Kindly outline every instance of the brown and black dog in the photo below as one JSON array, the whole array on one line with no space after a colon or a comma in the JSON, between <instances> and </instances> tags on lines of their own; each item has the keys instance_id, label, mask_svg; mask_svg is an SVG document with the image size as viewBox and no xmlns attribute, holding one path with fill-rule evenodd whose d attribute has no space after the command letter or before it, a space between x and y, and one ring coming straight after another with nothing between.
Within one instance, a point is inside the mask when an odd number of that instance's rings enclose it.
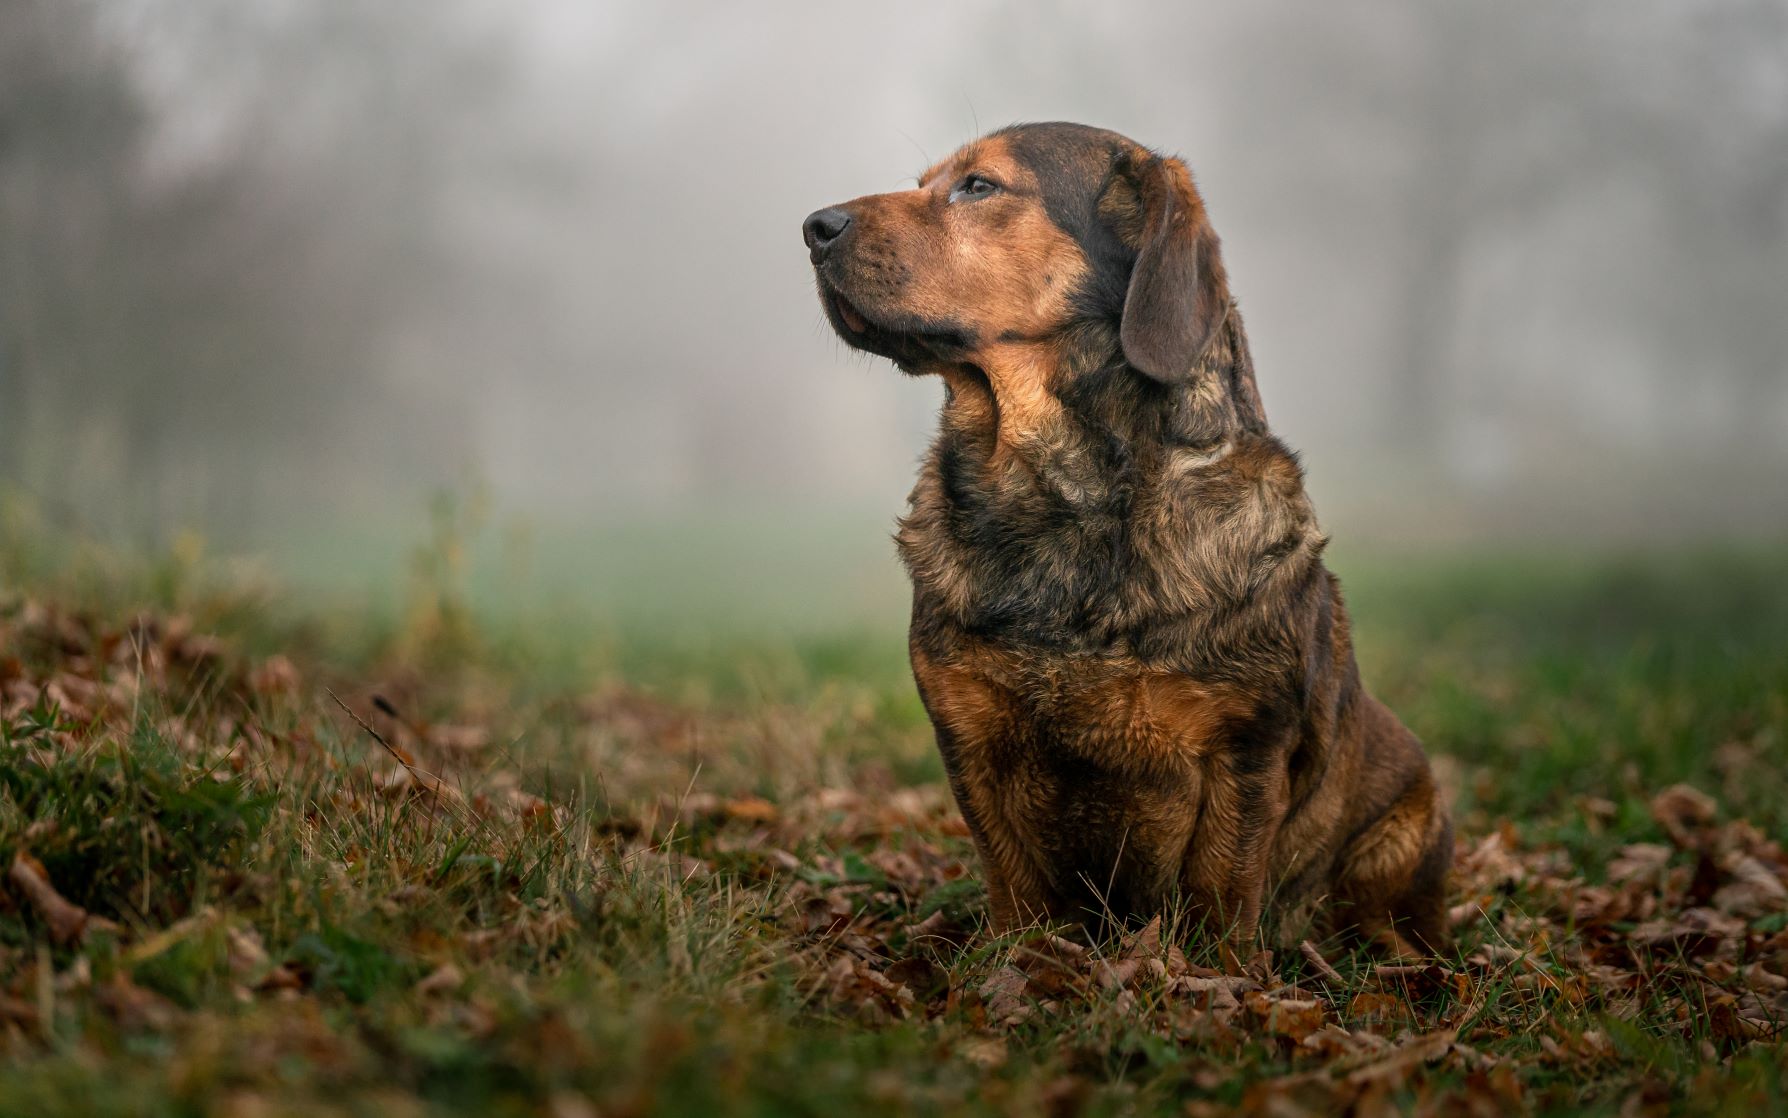
<instances>
[{"instance_id":1,"label":"brown and black dog","mask_svg":"<svg viewBox=\"0 0 1788 1118\"><path fill-rule=\"evenodd\" d=\"M1276 912L1316 903L1330 931L1356 934L1398 955L1441 949L1452 827L1418 740L1360 684L1338 584L1319 559L1324 546L1296 457L1269 432L1215 235L1185 165L1103 129L1060 123L1013 126L971 143L922 175L915 189L865 197L811 214L803 227L826 315L846 343L946 383L940 428L897 540L914 586L910 656L956 798L985 866L996 930L1059 919L1097 926L1160 913L1177 899L1235 946L1254 938L1269 897Z\"/></svg>"}]
</instances>

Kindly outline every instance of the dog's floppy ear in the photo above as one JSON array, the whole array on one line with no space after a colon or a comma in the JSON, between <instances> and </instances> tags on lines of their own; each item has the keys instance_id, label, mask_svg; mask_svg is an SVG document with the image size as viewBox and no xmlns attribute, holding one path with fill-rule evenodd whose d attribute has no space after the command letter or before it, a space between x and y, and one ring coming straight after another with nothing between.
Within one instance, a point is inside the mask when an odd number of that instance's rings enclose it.
<instances>
[{"instance_id":1,"label":"dog's floppy ear","mask_svg":"<svg viewBox=\"0 0 1788 1118\"><path fill-rule=\"evenodd\" d=\"M1162 382L1184 382L1227 314L1230 297L1217 239L1184 162L1140 150L1120 157L1100 208L1137 255L1126 294L1119 337L1126 360L1137 369Z\"/></svg>"}]
</instances>

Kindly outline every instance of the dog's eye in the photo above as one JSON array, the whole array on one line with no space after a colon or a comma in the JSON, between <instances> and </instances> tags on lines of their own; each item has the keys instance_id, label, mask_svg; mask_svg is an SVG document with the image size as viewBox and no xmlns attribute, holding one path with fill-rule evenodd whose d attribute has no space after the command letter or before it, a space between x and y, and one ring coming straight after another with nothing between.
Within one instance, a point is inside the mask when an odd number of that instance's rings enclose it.
<instances>
[{"instance_id":1,"label":"dog's eye","mask_svg":"<svg viewBox=\"0 0 1788 1118\"><path fill-rule=\"evenodd\" d=\"M995 193L999 188L998 184L982 175L970 174L950 194L949 201L977 200Z\"/></svg>"}]
</instances>

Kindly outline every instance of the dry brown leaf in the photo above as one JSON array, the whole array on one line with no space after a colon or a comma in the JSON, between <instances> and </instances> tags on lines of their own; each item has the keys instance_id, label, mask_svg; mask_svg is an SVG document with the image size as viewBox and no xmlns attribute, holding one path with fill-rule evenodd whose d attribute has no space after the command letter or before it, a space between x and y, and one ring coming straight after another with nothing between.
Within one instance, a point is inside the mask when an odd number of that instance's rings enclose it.
<instances>
[{"instance_id":1,"label":"dry brown leaf","mask_svg":"<svg viewBox=\"0 0 1788 1118\"><path fill-rule=\"evenodd\" d=\"M184 940L207 931L218 921L217 911L209 907L148 936L123 953L122 960L132 966L163 953Z\"/></svg>"},{"instance_id":2,"label":"dry brown leaf","mask_svg":"<svg viewBox=\"0 0 1788 1118\"><path fill-rule=\"evenodd\" d=\"M828 935L842 931L850 925L855 910L849 895L840 889L831 889L825 895L807 897L802 904L801 915L803 930L810 935Z\"/></svg>"},{"instance_id":3,"label":"dry brown leaf","mask_svg":"<svg viewBox=\"0 0 1788 1118\"><path fill-rule=\"evenodd\" d=\"M1013 950L1012 961L1030 980L1032 995L1042 997L1055 997L1083 991L1087 976L1099 978L1098 969L1107 965L1103 962L1089 966L1085 948L1054 935L1045 933L1030 937Z\"/></svg>"},{"instance_id":4,"label":"dry brown leaf","mask_svg":"<svg viewBox=\"0 0 1788 1118\"><path fill-rule=\"evenodd\" d=\"M902 850L882 848L870 851L864 858L867 863L883 873L891 885L911 893L921 892L924 888L927 876L926 871L912 855Z\"/></svg>"},{"instance_id":5,"label":"dry brown leaf","mask_svg":"<svg viewBox=\"0 0 1788 1118\"><path fill-rule=\"evenodd\" d=\"M1252 978L1264 985L1270 985L1277 981L1275 976L1272 950L1262 948L1240 965L1240 973Z\"/></svg>"},{"instance_id":6,"label":"dry brown leaf","mask_svg":"<svg viewBox=\"0 0 1788 1118\"><path fill-rule=\"evenodd\" d=\"M248 926L234 926L227 930L228 951L227 960L231 973L242 980L258 974L267 966L270 960L258 930Z\"/></svg>"},{"instance_id":7,"label":"dry brown leaf","mask_svg":"<svg viewBox=\"0 0 1788 1118\"><path fill-rule=\"evenodd\" d=\"M830 963L826 972L832 998L837 1001L852 1006L873 1019L906 1018L914 1004L913 992L904 985L895 983L864 960L841 954Z\"/></svg>"},{"instance_id":8,"label":"dry brown leaf","mask_svg":"<svg viewBox=\"0 0 1788 1118\"><path fill-rule=\"evenodd\" d=\"M1715 891L1711 899L1712 906L1725 913L1751 918L1788 908L1788 890L1776 873L1755 857L1747 854L1738 854L1730 859L1725 869L1733 880Z\"/></svg>"},{"instance_id":9,"label":"dry brown leaf","mask_svg":"<svg viewBox=\"0 0 1788 1118\"><path fill-rule=\"evenodd\" d=\"M1287 1038L1294 1044L1302 1042L1327 1022L1327 1005L1318 999L1299 999L1277 998L1263 992L1257 991L1248 994L1243 1001L1244 1010L1260 1029L1270 1035Z\"/></svg>"},{"instance_id":10,"label":"dry brown leaf","mask_svg":"<svg viewBox=\"0 0 1788 1118\"><path fill-rule=\"evenodd\" d=\"M1414 1037L1394 1049L1386 1056L1348 1073L1345 1079L1351 1083L1358 1084L1376 1080L1400 1081L1417 1068L1445 1057L1456 1039L1456 1030L1449 1029Z\"/></svg>"},{"instance_id":11,"label":"dry brown leaf","mask_svg":"<svg viewBox=\"0 0 1788 1118\"><path fill-rule=\"evenodd\" d=\"M548 1100L546 1112L550 1118L600 1118L602 1112L592 1103L582 1095L569 1091L560 1091L553 1094Z\"/></svg>"},{"instance_id":12,"label":"dry brown leaf","mask_svg":"<svg viewBox=\"0 0 1788 1118\"><path fill-rule=\"evenodd\" d=\"M295 970L283 964L274 967L264 975L255 988L264 991L294 991L303 989L305 984L302 976Z\"/></svg>"},{"instance_id":13,"label":"dry brown leaf","mask_svg":"<svg viewBox=\"0 0 1788 1118\"><path fill-rule=\"evenodd\" d=\"M166 999L133 983L124 970L114 973L112 981L95 986L94 993L95 1002L125 1030L165 1030L173 1023L176 1013L174 1006Z\"/></svg>"},{"instance_id":14,"label":"dry brown leaf","mask_svg":"<svg viewBox=\"0 0 1788 1118\"><path fill-rule=\"evenodd\" d=\"M1008 1056L1007 1042L1003 1036L972 1036L958 1045L957 1049L964 1059L985 1071L997 1070L1007 1062Z\"/></svg>"},{"instance_id":15,"label":"dry brown leaf","mask_svg":"<svg viewBox=\"0 0 1788 1118\"><path fill-rule=\"evenodd\" d=\"M1355 995L1348 1003L1346 1013L1349 1020L1375 1022L1390 1022L1402 1020L1413 1016L1413 1011L1405 999L1395 994L1378 991L1365 991Z\"/></svg>"},{"instance_id":16,"label":"dry brown leaf","mask_svg":"<svg viewBox=\"0 0 1788 1118\"><path fill-rule=\"evenodd\" d=\"M0 994L0 1023L10 1023L29 1028L36 1026L38 1020L36 1007L28 1002Z\"/></svg>"},{"instance_id":17,"label":"dry brown leaf","mask_svg":"<svg viewBox=\"0 0 1788 1118\"><path fill-rule=\"evenodd\" d=\"M1092 971L1094 977L1104 989L1113 990L1121 989L1135 982L1143 960L1132 958L1126 958L1114 961L1099 960L1094 963Z\"/></svg>"},{"instance_id":18,"label":"dry brown leaf","mask_svg":"<svg viewBox=\"0 0 1788 1118\"><path fill-rule=\"evenodd\" d=\"M1301 1049L1325 1061L1331 1061L1342 1058L1356 1056L1364 1050L1363 1042L1352 1033L1333 1024L1325 1024L1298 1043Z\"/></svg>"},{"instance_id":19,"label":"dry brown leaf","mask_svg":"<svg viewBox=\"0 0 1788 1118\"><path fill-rule=\"evenodd\" d=\"M88 931L96 929L117 930L119 925L103 918L94 917L85 909L66 900L54 888L42 863L21 847L16 853L8 877L23 894L49 929L53 942L61 947L82 940Z\"/></svg>"},{"instance_id":20,"label":"dry brown leaf","mask_svg":"<svg viewBox=\"0 0 1788 1118\"><path fill-rule=\"evenodd\" d=\"M288 696L297 694L300 686L300 675L292 661L284 655L276 654L261 662L251 669L248 676L248 685L254 693L264 696Z\"/></svg>"},{"instance_id":21,"label":"dry brown leaf","mask_svg":"<svg viewBox=\"0 0 1788 1118\"><path fill-rule=\"evenodd\" d=\"M912 956L895 962L886 968L885 975L889 981L907 988L917 997L928 997L935 993L947 993L949 973L931 959L921 956Z\"/></svg>"},{"instance_id":22,"label":"dry brown leaf","mask_svg":"<svg viewBox=\"0 0 1788 1118\"><path fill-rule=\"evenodd\" d=\"M548 819L551 813L550 808L546 801L539 796L517 789L509 789L506 795L508 809L514 817L525 822L538 822Z\"/></svg>"},{"instance_id":23,"label":"dry brown leaf","mask_svg":"<svg viewBox=\"0 0 1788 1118\"><path fill-rule=\"evenodd\" d=\"M1299 951L1319 977L1333 985L1338 986L1345 985L1342 977L1324 957L1314 943L1306 939L1299 943Z\"/></svg>"},{"instance_id":24,"label":"dry brown leaf","mask_svg":"<svg viewBox=\"0 0 1788 1118\"><path fill-rule=\"evenodd\" d=\"M1737 997L1723 995L1709 1001L1707 1008L1707 1018L1711 1033L1716 1042L1728 1050L1756 1040L1770 1039L1778 1033L1780 1025L1762 1012L1742 1013Z\"/></svg>"},{"instance_id":25,"label":"dry brown leaf","mask_svg":"<svg viewBox=\"0 0 1788 1118\"><path fill-rule=\"evenodd\" d=\"M993 1022L1012 1023L1029 1015L1030 1007L1026 995L1029 983L1029 977L1015 967L1005 966L994 972L981 986L979 992L989 1020Z\"/></svg>"},{"instance_id":26,"label":"dry brown leaf","mask_svg":"<svg viewBox=\"0 0 1788 1118\"><path fill-rule=\"evenodd\" d=\"M1661 791L1653 799L1650 806L1653 817L1679 847L1690 848L1699 845L1702 833L1714 823L1717 812L1717 804L1712 797L1687 784L1675 784Z\"/></svg>"},{"instance_id":27,"label":"dry brown leaf","mask_svg":"<svg viewBox=\"0 0 1788 1118\"><path fill-rule=\"evenodd\" d=\"M1631 943L1658 951L1695 955L1714 950L1723 941L1741 938L1746 930L1744 921L1709 908L1698 907L1685 910L1671 918L1648 922L1633 929L1629 937Z\"/></svg>"},{"instance_id":28,"label":"dry brown leaf","mask_svg":"<svg viewBox=\"0 0 1788 1118\"><path fill-rule=\"evenodd\" d=\"M1174 980L1172 987L1174 992L1190 996L1194 1006L1202 1010L1232 1010L1240 1007L1241 997L1247 993L1259 990L1261 984L1245 976L1184 976Z\"/></svg>"},{"instance_id":29,"label":"dry brown leaf","mask_svg":"<svg viewBox=\"0 0 1788 1118\"><path fill-rule=\"evenodd\" d=\"M765 824L774 822L779 816L779 812L775 805L759 797L745 797L740 799L726 800L722 806L722 812L728 819L741 822Z\"/></svg>"},{"instance_id":30,"label":"dry brown leaf","mask_svg":"<svg viewBox=\"0 0 1788 1118\"><path fill-rule=\"evenodd\" d=\"M1664 869L1672 855L1671 848L1650 842L1625 845L1607 865L1607 880L1614 885L1641 878L1651 878Z\"/></svg>"},{"instance_id":31,"label":"dry brown leaf","mask_svg":"<svg viewBox=\"0 0 1788 1118\"><path fill-rule=\"evenodd\" d=\"M1161 952L1161 930L1162 918L1158 913L1140 930L1125 937L1121 958L1128 959L1159 956Z\"/></svg>"},{"instance_id":32,"label":"dry brown leaf","mask_svg":"<svg viewBox=\"0 0 1788 1118\"><path fill-rule=\"evenodd\" d=\"M950 919L941 908L934 911L924 919L906 927L905 931L909 938L916 941L934 937L941 937L951 924Z\"/></svg>"},{"instance_id":33,"label":"dry brown leaf","mask_svg":"<svg viewBox=\"0 0 1788 1118\"><path fill-rule=\"evenodd\" d=\"M417 994L426 997L457 992L464 982L464 974L450 962L442 965L416 983L414 989Z\"/></svg>"}]
</instances>

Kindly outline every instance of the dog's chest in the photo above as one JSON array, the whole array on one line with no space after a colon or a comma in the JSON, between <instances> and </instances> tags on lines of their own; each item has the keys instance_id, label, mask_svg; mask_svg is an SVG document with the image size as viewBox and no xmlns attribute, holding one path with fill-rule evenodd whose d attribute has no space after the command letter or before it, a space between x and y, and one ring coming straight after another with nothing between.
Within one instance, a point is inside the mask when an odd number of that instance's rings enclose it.
<instances>
[{"instance_id":1,"label":"dog's chest","mask_svg":"<svg viewBox=\"0 0 1788 1118\"><path fill-rule=\"evenodd\" d=\"M1229 730L1247 711L1239 695L1217 686L1117 657L1045 658L982 646L937 662L916 651L913 666L965 815L978 829L1034 859L1059 893L1081 892L1095 878L1100 890L1138 902L1171 889L1195 823L1206 761L1222 752Z\"/></svg>"},{"instance_id":2,"label":"dog's chest","mask_svg":"<svg viewBox=\"0 0 1788 1118\"><path fill-rule=\"evenodd\" d=\"M1246 713L1246 704L1231 688L1142 664L1122 656L1052 656L988 645L966 645L944 659L914 652L915 676L933 719L948 729L960 748L985 750L995 755L1022 754L1070 765L1088 765L1141 779L1160 777L1196 762L1219 742L1229 724Z\"/></svg>"}]
</instances>

